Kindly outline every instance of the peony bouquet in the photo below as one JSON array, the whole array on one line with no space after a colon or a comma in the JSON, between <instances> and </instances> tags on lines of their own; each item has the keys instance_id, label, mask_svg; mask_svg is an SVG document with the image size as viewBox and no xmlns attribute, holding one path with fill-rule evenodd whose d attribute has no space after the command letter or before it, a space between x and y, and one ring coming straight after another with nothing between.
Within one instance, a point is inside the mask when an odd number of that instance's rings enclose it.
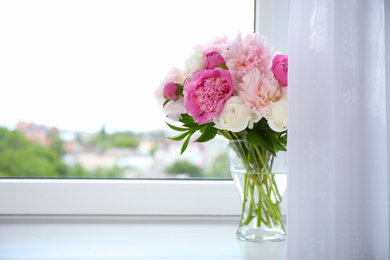
<instances>
[{"instance_id":1,"label":"peony bouquet","mask_svg":"<svg viewBox=\"0 0 390 260\"><path fill-rule=\"evenodd\" d=\"M257 34L250 34L243 38L240 33L235 39L230 40L226 37L218 38L208 44L196 46L194 52L185 63L184 70L172 69L160 86L156 94L163 108L163 113L171 120L180 122L181 126L166 123L170 128L181 133L169 139L177 141L184 140L181 152L185 151L194 133L201 133L194 142L206 142L212 139L218 134L229 140L236 140L245 141L250 145L244 145L239 142L232 145L234 149L243 162L247 175L245 179L244 191L245 195L255 194L254 189L264 189L257 192L263 197L267 195L269 199L263 203L257 199L248 199L250 210L257 214L258 224L262 223L269 227L275 224L283 225L280 214L279 205L281 197L273 180L271 169L273 160L278 151L286 151L287 139L287 85L288 57L274 52L266 38ZM254 217L251 212L243 216L242 222L251 222ZM259 176L258 173L267 173Z\"/></svg>"},{"instance_id":2,"label":"peony bouquet","mask_svg":"<svg viewBox=\"0 0 390 260\"><path fill-rule=\"evenodd\" d=\"M287 129L287 82L288 60L287 55L276 54L268 43L267 39L257 34L250 34L243 38L239 34L232 42L225 37L216 39L209 44L196 46L193 54L185 63L184 71L179 69L172 69L160 86L156 94L163 108L163 112L170 120L182 122L184 127L178 127L168 124L172 129L183 133L171 139L179 141L185 139L182 150L184 152L192 135L199 131L202 135L195 141L204 142L214 138L216 134L221 134L230 139L245 139L249 142L260 145L273 154L278 150L285 150L285 138L280 138Z\"/></svg>"}]
</instances>

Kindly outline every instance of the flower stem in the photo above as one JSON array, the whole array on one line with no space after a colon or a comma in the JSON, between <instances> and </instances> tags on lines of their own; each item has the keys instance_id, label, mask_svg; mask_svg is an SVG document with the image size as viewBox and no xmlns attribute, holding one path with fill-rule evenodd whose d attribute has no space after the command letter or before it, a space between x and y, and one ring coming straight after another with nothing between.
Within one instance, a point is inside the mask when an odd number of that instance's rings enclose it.
<instances>
[{"instance_id":1,"label":"flower stem","mask_svg":"<svg viewBox=\"0 0 390 260\"><path fill-rule=\"evenodd\" d=\"M230 139L239 141L230 145L240 159L241 157L242 167L245 169L243 187L242 210L241 225L248 225L255 219L254 225L260 228L262 224L270 228L274 226L280 226L285 233L285 228L281 217L279 204L282 198L278 189L274 174L271 173L274 156L262 147L241 141L240 141L238 136L234 133L226 131L224 135Z\"/></svg>"}]
</instances>

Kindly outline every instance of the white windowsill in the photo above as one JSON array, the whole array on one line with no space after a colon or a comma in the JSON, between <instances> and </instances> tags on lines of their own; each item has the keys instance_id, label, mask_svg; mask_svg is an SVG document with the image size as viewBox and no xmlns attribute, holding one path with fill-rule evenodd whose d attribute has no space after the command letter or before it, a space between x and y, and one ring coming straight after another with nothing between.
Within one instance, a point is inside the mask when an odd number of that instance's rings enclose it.
<instances>
[{"instance_id":1,"label":"white windowsill","mask_svg":"<svg viewBox=\"0 0 390 260\"><path fill-rule=\"evenodd\" d=\"M234 236L239 223L241 202L233 181L195 180L103 180L2 179L0 183L0 259L164 259L283 259L285 242L263 244L239 241Z\"/></svg>"},{"instance_id":2,"label":"white windowsill","mask_svg":"<svg viewBox=\"0 0 390 260\"><path fill-rule=\"evenodd\" d=\"M235 236L238 220L233 223L213 221L201 223L193 220L182 221L172 220L158 221L149 219L144 220L140 218L137 222L129 221L115 222L109 223L97 221L93 222L79 221L52 222L28 221L0 221L0 259L86 259L204 259L222 259L226 260L233 259L279 260L284 259L285 251L285 242L263 243L244 242L236 239Z\"/></svg>"}]
</instances>

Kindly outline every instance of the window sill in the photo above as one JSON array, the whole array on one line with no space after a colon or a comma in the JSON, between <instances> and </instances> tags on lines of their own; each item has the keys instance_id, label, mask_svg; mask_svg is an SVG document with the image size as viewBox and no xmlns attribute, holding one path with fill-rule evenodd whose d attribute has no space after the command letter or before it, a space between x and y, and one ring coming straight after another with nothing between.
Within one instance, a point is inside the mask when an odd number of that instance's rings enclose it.
<instances>
[{"instance_id":1,"label":"window sill","mask_svg":"<svg viewBox=\"0 0 390 260\"><path fill-rule=\"evenodd\" d=\"M7 259L95 259L268 259L284 259L285 251L285 242L269 243L255 243L239 241L234 237L238 221L225 222L211 221L200 222L194 219L185 221L152 219L144 220L138 219L138 221L104 222L66 221L62 222L28 221L0 221L0 259Z\"/></svg>"},{"instance_id":2,"label":"window sill","mask_svg":"<svg viewBox=\"0 0 390 260\"><path fill-rule=\"evenodd\" d=\"M1 179L0 184L0 259L119 259L283 259L285 242L259 244L239 241L234 237L239 221L241 201L233 181L190 180L164 181L152 180L51 180Z\"/></svg>"}]
</instances>

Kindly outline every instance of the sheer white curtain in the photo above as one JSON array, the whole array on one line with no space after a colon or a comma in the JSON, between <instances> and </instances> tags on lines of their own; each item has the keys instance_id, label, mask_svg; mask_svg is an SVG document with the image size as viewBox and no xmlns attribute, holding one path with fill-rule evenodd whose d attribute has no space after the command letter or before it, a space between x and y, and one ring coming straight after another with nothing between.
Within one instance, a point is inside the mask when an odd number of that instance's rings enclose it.
<instances>
[{"instance_id":1,"label":"sheer white curtain","mask_svg":"<svg viewBox=\"0 0 390 260\"><path fill-rule=\"evenodd\" d=\"M287 259L316 259L389 259L389 176L387 163L389 156L390 120L385 119L390 116L390 97L390 86L387 91L385 86L390 84L390 21L389 0L291 0L291 9L289 36L289 111L288 178Z\"/></svg>"}]
</instances>

